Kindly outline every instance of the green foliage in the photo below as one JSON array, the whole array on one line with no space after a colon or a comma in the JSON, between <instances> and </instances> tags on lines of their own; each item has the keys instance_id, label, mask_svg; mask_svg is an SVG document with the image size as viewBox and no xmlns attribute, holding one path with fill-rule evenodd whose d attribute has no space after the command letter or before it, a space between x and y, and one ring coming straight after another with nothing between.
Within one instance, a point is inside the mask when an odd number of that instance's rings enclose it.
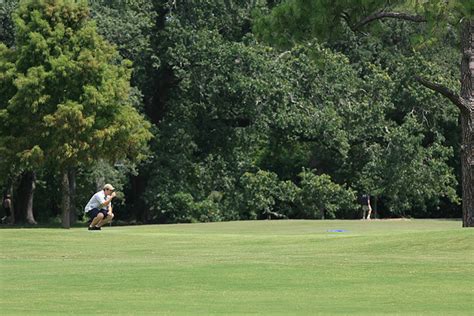
<instances>
[{"instance_id":1,"label":"green foliage","mask_svg":"<svg viewBox=\"0 0 474 316\"><path fill-rule=\"evenodd\" d=\"M301 189L298 195L298 201L299 207L296 216L300 218L332 218L341 217L342 211L346 212L357 209L354 203L356 196L354 191L338 184L334 183L329 175L324 174L318 175L309 170L304 169L299 175L301 180L299 185Z\"/></svg>"},{"instance_id":2,"label":"green foliage","mask_svg":"<svg viewBox=\"0 0 474 316\"><path fill-rule=\"evenodd\" d=\"M233 199L232 194L236 181L242 172L254 164L255 156L245 154L256 151L263 135L257 133L259 126L249 126L263 108L261 100L270 83L262 81L259 74L266 65L258 48L248 47L243 44L227 42L218 33L211 31L193 31L170 24L167 41L173 43L161 57L163 70L172 69L177 84L170 92L167 110L161 123L154 150L160 153L155 160L147 195L148 203L156 207L161 208L163 194L170 195L180 191L190 192L199 201L205 199L211 191L226 192L224 204ZM228 214L235 214L229 210ZM265 122L260 122L259 127Z\"/></svg>"},{"instance_id":3,"label":"green foliage","mask_svg":"<svg viewBox=\"0 0 474 316\"><path fill-rule=\"evenodd\" d=\"M325 77L308 56L304 48L300 48L283 57L268 48L258 46L249 37L246 43L229 42L213 31L189 31L176 25L170 25L169 41L175 44L161 58L161 67L172 69L177 84L168 103L169 109L161 123L155 150L162 154L157 157L148 188L147 201L160 210L163 197L183 190L192 194L198 201L205 198L212 191L223 192L223 204L231 207L227 211L231 214L242 213L239 207L242 197L243 192L236 192L236 183L243 173L254 170L258 166L272 166L268 158L275 157L274 150L278 151L281 143L288 144L302 138L314 140L321 152L326 154L327 160L334 159L334 153L343 158L348 149L347 133L343 131L342 121L334 107L323 107L318 103L322 98L321 86L333 81L334 77ZM312 146L302 145L300 156L294 158L300 160L301 166L293 166L284 176L281 170L274 170L285 178L296 178L296 173L309 162ZM247 205L242 207L249 211L243 218L254 218L260 210L253 210ZM313 81L312 76L317 76L321 80ZM314 97L314 103L308 100Z\"/></svg>"},{"instance_id":4,"label":"green foliage","mask_svg":"<svg viewBox=\"0 0 474 316\"><path fill-rule=\"evenodd\" d=\"M8 48L3 44L0 44L0 105L4 105L0 107L0 126L6 126L8 121L8 113L6 107L8 100L14 95L15 91L14 85L12 84L15 73L14 55L13 51ZM6 180L11 169L15 169L9 164L15 161L15 152L11 150L11 146L14 142L14 138L10 135L5 135L2 133L0 140L0 172L4 176L2 180Z\"/></svg>"},{"instance_id":5,"label":"green foliage","mask_svg":"<svg viewBox=\"0 0 474 316\"><path fill-rule=\"evenodd\" d=\"M194 208L194 217L197 221L202 222L210 222L221 221L225 218L223 214L222 206L220 203L222 196L219 192L212 192L205 200L195 203Z\"/></svg>"},{"instance_id":6,"label":"green foliage","mask_svg":"<svg viewBox=\"0 0 474 316\"><path fill-rule=\"evenodd\" d=\"M152 53L151 42L150 37L154 26L154 22L157 18L157 12L153 10L153 6L152 1L148 0L112 1L90 1L92 19L97 23L97 31L105 38L116 46L121 58L125 58L130 60L134 63L132 79L133 84L142 88L146 83L147 78L146 75L147 69L150 65L150 57Z\"/></svg>"},{"instance_id":7,"label":"green foliage","mask_svg":"<svg viewBox=\"0 0 474 316\"><path fill-rule=\"evenodd\" d=\"M439 139L435 139L433 143L426 147L422 146L423 139L422 126L414 117L407 117L406 121L400 126L393 129L386 135L387 147L383 149L379 148L373 160L364 171L368 177L372 176L380 182L374 187L383 189L382 194L389 202L387 203L391 211L398 215L405 215L407 210L416 209L420 214L427 210L427 203L436 205L443 196L449 198L454 202L459 201L454 188L457 183L452 171L447 164L448 159L452 157L452 149L442 146ZM371 170L367 170L372 166Z\"/></svg>"},{"instance_id":8,"label":"green foliage","mask_svg":"<svg viewBox=\"0 0 474 316\"><path fill-rule=\"evenodd\" d=\"M254 28L258 37L279 47L285 48L303 46L315 37L342 53L339 64L321 63L321 68L334 75L333 84L322 87L322 100L337 103L336 111L343 123L337 127L349 149L341 152L340 161L334 171L327 167L335 165L333 161L311 166L331 175L340 183L346 182L360 192L369 192L373 195L382 196L382 205L395 214L426 214L426 210L438 206L440 197L446 197L454 203L458 201L455 191L456 184L453 168L460 168L453 161L453 148L458 148L459 136L456 109L414 82L413 74L424 75L457 91L459 84L454 78L459 78L459 71L452 62L460 54L454 49L458 43L458 34L445 25L450 24L456 26L463 14L462 8L468 6L465 1L389 1L313 1L296 0L283 2L271 11L259 13ZM361 36L348 30L364 18L379 11L421 14L428 20L427 25L416 26L400 21L379 21L371 24L371 32L376 36ZM328 60L323 51L317 45L312 55L315 60ZM423 42L416 41L417 34L432 34L422 38ZM349 63L346 71L339 65ZM319 150L318 158L324 158ZM405 156L400 153L412 153Z\"/></svg>"},{"instance_id":9,"label":"green foliage","mask_svg":"<svg viewBox=\"0 0 474 316\"><path fill-rule=\"evenodd\" d=\"M115 161L120 159L141 160L146 154L146 142L152 137L148 130L150 126L129 103L129 92L130 64L124 61L121 65L116 63L117 55L114 48L97 35L94 24L89 20L89 9L83 2L59 1L22 1L19 8L14 15L16 30L15 50L11 53L14 57L15 70L10 71L11 77L2 79L2 89L8 89L12 92L9 98L2 103L2 118L5 124L1 134L11 138L9 150L15 153L24 168L37 168L47 160L54 161L59 169L91 162L99 158ZM9 60L3 53L2 64Z\"/></svg>"},{"instance_id":10,"label":"green foliage","mask_svg":"<svg viewBox=\"0 0 474 316\"><path fill-rule=\"evenodd\" d=\"M92 168L95 162L104 160L109 164L119 161L134 168L133 164L144 160L149 155L147 142L151 139L150 125L133 106L136 101L136 92L131 94L130 79L133 64L118 55L116 49L97 34L96 26L90 19L90 11L85 1L72 1L26 0L20 2L12 17L15 26L14 43L10 49L1 43L0 54L0 66L4 71L0 79L0 89L3 93L0 102L0 149L5 155L0 163L3 178L13 178L25 170L35 170L40 177L40 183L46 183L39 192L45 194L43 203L38 203L43 215L56 213L48 208L56 208L60 198L50 202L49 196L58 196L57 189L60 185L53 177L71 170L82 172L86 168ZM90 188L99 184L90 185L90 180L78 184L80 204L86 199L83 195L90 195ZM110 182L115 172L110 172ZM121 180L115 184L120 188Z\"/></svg>"},{"instance_id":11,"label":"green foliage","mask_svg":"<svg viewBox=\"0 0 474 316\"><path fill-rule=\"evenodd\" d=\"M161 210L162 216L166 216L166 220L173 222L207 222L220 221L223 219L218 201L218 197L219 193L213 193L205 199L197 202L190 193L178 192L168 197L163 197L165 201L164 205Z\"/></svg>"},{"instance_id":12,"label":"green foliage","mask_svg":"<svg viewBox=\"0 0 474 316\"><path fill-rule=\"evenodd\" d=\"M90 10L81 1L24 1L15 17L17 42L13 46L10 13L16 5L14 0L0 7L1 35L6 45L0 44L0 174L7 175L25 168L37 168L41 184L40 192L47 196L56 194L55 171L43 172L42 168L78 166L79 199L86 199L106 171L112 175L110 180L134 193L127 219L144 212L144 220L159 222L186 222L265 218L272 212L295 218L355 217L355 192L368 192L377 197L380 215L429 216L445 202L455 210L457 201L455 174L459 173L459 135L456 108L414 82L413 73L421 74L455 90L459 88L458 51L459 36L454 28L445 28L447 22L454 27L472 6L469 1L351 1L301 0L279 1L198 1L90 1ZM381 10L425 15L428 19L428 24L419 25L393 20L378 21L370 25L371 36L351 30L362 18ZM146 158L150 127L136 109L147 115L153 123L152 157L144 167L137 169L135 163ZM139 176L133 182L121 176L131 172ZM117 161L126 168L112 166ZM98 33L116 46L109 45ZM439 211L450 216L458 213Z\"/></svg>"},{"instance_id":13,"label":"green foliage","mask_svg":"<svg viewBox=\"0 0 474 316\"><path fill-rule=\"evenodd\" d=\"M278 178L276 174L266 171L259 170L256 174L248 173L244 173L240 180L243 191L243 202L246 215L245 217L251 219L255 219L259 216L268 214L273 208L276 202L278 190Z\"/></svg>"},{"instance_id":14,"label":"green foliage","mask_svg":"<svg viewBox=\"0 0 474 316\"><path fill-rule=\"evenodd\" d=\"M17 0L5 0L0 2L0 42L4 44L8 47L12 46L14 42L13 22L11 18L11 14L16 8L18 4Z\"/></svg>"},{"instance_id":15,"label":"green foliage","mask_svg":"<svg viewBox=\"0 0 474 316\"><path fill-rule=\"evenodd\" d=\"M325 39L329 39L336 36L342 32L342 28L341 24L344 16L351 16L356 15L356 17L365 16L380 6L381 1L371 1L361 0L351 1L344 0L340 1L322 0L291 0L284 1L273 9L269 14L263 14L266 12L257 12L256 21L253 26L254 31L267 41L271 42L281 47L290 47L296 42L316 36Z\"/></svg>"},{"instance_id":16,"label":"green foliage","mask_svg":"<svg viewBox=\"0 0 474 316\"><path fill-rule=\"evenodd\" d=\"M161 152L156 165L149 188L148 203L159 206L163 197L185 189L199 201L203 199L213 190L223 193L222 204L229 214L238 214L243 218L256 218L266 212L275 211L297 217L318 217L323 209L330 216L354 217L354 206L348 202L350 194L341 196L338 205L327 203L299 214L293 198L276 199L277 179L289 179L296 182L300 168L315 168L330 176L335 185L345 183L359 192L368 192L381 196L388 213L402 214L409 209L422 210L437 204L440 196L446 196L455 202L457 198L453 195L455 183L448 161L450 150L439 137L436 141L429 135L446 122L454 122L455 111L451 111L448 116L434 112L429 124L422 123L427 117L422 105L433 98L424 90L410 88L413 84L409 75L414 70L407 65L422 65L415 55L406 57L400 56L398 50L390 54L378 51L383 42L373 40L373 50L360 50L346 55L314 42L298 45L289 51L283 53L257 45L252 41L237 44L226 41L211 31L188 32L176 25L179 29L169 33L174 45L161 60L167 61L178 82L169 103L169 110L160 126L160 136L155 150ZM416 185L420 179L408 177L409 186L396 179L397 170L405 170L413 159L429 160L438 170L418 169L432 192L423 191L418 195L403 194L404 206L387 192L405 192L404 188ZM414 113L419 113L415 120L421 129L422 141L404 143L403 134L391 133ZM392 159L389 166L382 161L393 144L408 146L420 154L417 158ZM259 168L274 176L253 179L255 183L248 179ZM450 189L434 185L427 179L435 179ZM238 121L244 117L250 124L239 127ZM431 148L437 148L445 154L432 154ZM246 188L236 185L246 178ZM423 99L413 99L414 94L423 95ZM395 60L393 55L404 61Z\"/></svg>"},{"instance_id":17,"label":"green foliage","mask_svg":"<svg viewBox=\"0 0 474 316\"><path fill-rule=\"evenodd\" d=\"M422 16L428 21L427 27L435 36L446 31L446 25L458 24L463 17L468 18L473 16L472 1L462 0L447 1L441 0L424 1L426 0L397 1L361 0L287 0L278 5L269 12L262 10L256 12L256 20L252 29L263 39L280 47L290 47L296 43L316 37L324 41L332 42L343 34L348 27L360 31L359 23L369 16L381 12L398 12Z\"/></svg>"},{"instance_id":18,"label":"green foliage","mask_svg":"<svg viewBox=\"0 0 474 316\"><path fill-rule=\"evenodd\" d=\"M231 1L223 0L204 0L193 2L195 3L184 0L178 0L170 2L164 0L162 6L168 10L168 14L167 18L172 21L179 21L181 25L197 30L202 29L217 30L224 38L229 40L240 41L245 34L250 30L250 18L251 12L257 1L253 0L235 0Z\"/></svg>"}]
</instances>

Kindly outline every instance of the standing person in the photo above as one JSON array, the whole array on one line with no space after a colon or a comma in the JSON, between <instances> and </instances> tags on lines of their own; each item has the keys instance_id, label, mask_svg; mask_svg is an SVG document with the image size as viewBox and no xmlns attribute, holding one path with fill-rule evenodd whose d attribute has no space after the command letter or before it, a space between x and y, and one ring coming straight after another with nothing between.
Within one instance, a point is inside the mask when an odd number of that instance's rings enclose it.
<instances>
[{"instance_id":1,"label":"standing person","mask_svg":"<svg viewBox=\"0 0 474 316\"><path fill-rule=\"evenodd\" d=\"M89 217L92 220L87 230L101 230L101 227L106 224L111 222L114 216L112 209L112 200L116 195L114 187L110 184L105 184L102 190L94 194L89 201L85 207L85 212Z\"/></svg>"},{"instance_id":2,"label":"standing person","mask_svg":"<svg viewBox=\"0 0 474 316\"><path fill-rule=\"evenodd\" d=\"M8 194L7 193L4 197L2 205L5 213L5 215L1 220L2 223L4 223L11 219L11 207L12 203L11 200L11 196Z\"/></svg>"},{"instance_id":3,"label":"standing person","mask_svg":"<svg viewBox=\"0 0 474 316\"><path fill-rule=\"evenodd\" d=\"M370 220L370 218L372 210L370 200L370 195L368 194L363 194L361 197L360 202L362 206L363 214L362 219L365 219ZM367 218L366 216L367 213Z\"/></svg>"}]
</instances>

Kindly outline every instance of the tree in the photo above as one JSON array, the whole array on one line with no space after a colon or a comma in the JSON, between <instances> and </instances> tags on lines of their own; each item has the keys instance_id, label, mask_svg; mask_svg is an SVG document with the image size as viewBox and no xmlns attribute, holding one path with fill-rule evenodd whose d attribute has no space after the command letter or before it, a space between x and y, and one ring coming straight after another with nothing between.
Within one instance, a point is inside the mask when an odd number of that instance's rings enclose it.
<instances>
[{"instance_id":1,"label":"tree","mask_svg":"<svg viewBox=\"0 0 474 316\"><path fill-rule=\"evenodd\" d=\"M325 39L335 37L343 31L344 27L348 27L355 32L363 31L366 26L385 19L396 19L413 22L422 23L426 22L428 33L434 36L450 26L458 29L461 37L461 93L457 94L440 83L434 83L419 75L415 79L425 86L443 95L456 105L460 111L462 140L461 147L463 218L463 227L474 227L474 127L474 114L473 81L474 65L471 61L474 57L474 23L473 19L474 5L471 1L373 1L359 0L355 1L303 0L289 0L274 8L270 14L264 17L256 24L255 29L264 38L283 46L290 46L296 41L300 41L314 36Z\"/></svg>"},{"instance_id":2,"label":"tree","mask_svg":"<svg viewBox=\"0 0 474 316\"><path fill-rule=\"evenodd\" d=\"M154 23L157 17L151 0L130 0L126 1L106 0L100 1L90 1L92 19L97 23L97 29L100 34L111 43L117 46L117 49L122 57L133 61L132 85L142 89L150 79L146 76L148 68L152 66L151 56L152 52L150 40Z\"/></svg>"},{"instance_id":3,"label":"tree","mask_svg":"<svg viewBox=\"0 0 474 316\"><path fill-rule=\"evenodd\" d=\"M89 19L90 13L85 2L62 0L26 0L21 2L14 16L16 30L14 50L0 45L0 64L8 68L7 75L1 78L1 88L9 92L0 103L0 118L2 122L1 138L11 146L7 149L19 159L23 168L32 171L46 164L55 166L62 176L62 227L68 228L70 224L71 189L74 185L74 171L81 165L87 166L99 158L113 162L120 160L141 161L147 154L147 141L151 138L150 125L133 107L130 100L130 85L131 63L125 59L121 62L115 48L98 35L94 23Z\"/></svg>"},{"instance_id":4,"label":"tree","mask_svg":"<svg viewBox=\"0 0 474 316\"><path fill-rule=\"evenodd\" d=\"M13 12L17 5L17 1L16 0L12 1L0 2L0 41L9 47L13 44L14 40L13 35L13 25L11 17L12 12Z\"/></svg>"},{"instance_id":5,"label":"tree","mask_svg":"<svg viewBox=\"0 0 474 316\"><path fill-rule=\"evenodd\" d=\"M319 176L308 170L303 169L299 176L301 178L300 185L301 189L298 196L300 211L305 218L319 218L323 219L328 218L335 218L338 212L344 209L356 208L352 204L355 199L355 195L353 191L337 184L331 181L331 177L326 174L320 175Z\"/></svg>"},{"instance_id":6,"label":"tree","mask_svg":"<svg viewBox=\"0 0 474 316\"><path fill-rule=\"evenodd\" d=\"M160 33L160 64L157 72L170 80L163 80L168 89L155 88L163 97L167 95L158 125L159 129L155 150L160 153L151 164L146 199L156 216L161 218L170 213L169 206L177 193L190 193L195 201L202 201L213 191L223 193L220 202L228 215L227 219L253 217L241 212L246 201L240 180L245 172L253 174L259 169L277 174L280 179L298 181L297 175L303 167L317 169L318 174L328 174L336 184L344 184L359 189L367 185L359 179L360 165L367 164L369 148L364 144L379 143L382 148L394 142L400 133L385 134L385 130L395 126L394 120L386 117L393 107L390 98L395 85L381 65L365 63L370 69L362 71L351 63L347 57L313 41L295 46L284 53L256 42L250 34L237 43L212 29L195 29L193 23L183 25L177 15L169 17L165 30ZM429 150L420 150L420 155L404 166L401 160L394 170L405 170L415 165L414 160L426 159L446 169L444 156L429 155ZM293 202L276 201L270 208L289 215L287 208ZM431 185L430 171L423 167L423 185ZM426 202L418 196L409 196L410 207ZM426 200L443 191L436 187L433 194L423 196ZM433 173L433 180L441 180L440 173ZM386 204L394 204L399 202L391 198ZM348 211L343 217L355 217ZM340 207L333 215L341 216ZM402 184L395 182L398 190ZM454 184L443 180L450 187ZM374 123L363 124L369 120Z\"/></svg>"}]
</instances>

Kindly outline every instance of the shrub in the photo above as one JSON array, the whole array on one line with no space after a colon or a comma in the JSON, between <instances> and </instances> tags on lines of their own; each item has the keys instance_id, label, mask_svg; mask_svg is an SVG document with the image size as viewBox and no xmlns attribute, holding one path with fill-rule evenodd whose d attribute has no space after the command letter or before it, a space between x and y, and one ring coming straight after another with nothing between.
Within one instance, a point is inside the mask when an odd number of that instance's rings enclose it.
<instances>
[{"instance_id":1,"label":"shrub","mask_svg":"<svg viewBox=\"0 0 474 316\"><path fill-rule=\"evenodd\" d=\"M297 200L298 207L296 211L295 217L310 218L334 218L347 209L355 209L356 207L353 202L355 199L355 192L331 181L331 177L325 174L317 175L311 171L304 169L298 176L301 178L299 194Z\"/></svg>"}]
</instances>

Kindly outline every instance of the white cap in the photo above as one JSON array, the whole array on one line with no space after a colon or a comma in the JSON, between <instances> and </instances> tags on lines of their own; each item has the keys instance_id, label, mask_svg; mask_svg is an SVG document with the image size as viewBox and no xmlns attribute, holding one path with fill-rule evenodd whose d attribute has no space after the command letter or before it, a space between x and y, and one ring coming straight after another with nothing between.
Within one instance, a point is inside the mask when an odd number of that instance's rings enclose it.
<instances>
[{"instance_id":1,"label":"white cap","mask_svg":"<svg viewBox=\"0 0 474 316\"><path fill-rule=\"evenodd\" d=\"M114 191L115 190L113 186L110 184L105 184L103 188L105 190L106 189L110 189L108 190Z\"/></svg>"}]
</instances>

